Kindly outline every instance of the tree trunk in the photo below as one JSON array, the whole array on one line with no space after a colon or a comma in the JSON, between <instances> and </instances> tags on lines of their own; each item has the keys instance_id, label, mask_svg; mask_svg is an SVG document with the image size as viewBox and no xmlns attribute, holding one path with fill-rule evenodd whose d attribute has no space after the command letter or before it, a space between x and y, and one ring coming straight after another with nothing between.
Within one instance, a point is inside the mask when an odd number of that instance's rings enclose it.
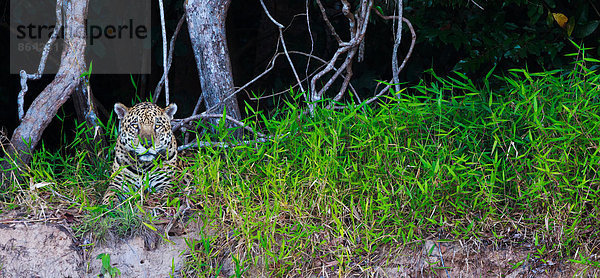
<instances>
[{"instance_id":1,"label":"tree trunk","mask_svg":"<svg viewBox=\"0 0 600 278\"><path fill-rule=\"evenodd\" d=\"M234 90L234 85L231 65L226 38L225 22L227 13L231 0L188 0L185 6L189 34L194 53L204 100L209 113L222 113L223 109L226 108L226 114L236 119L240 119L241 117L236 96L231 96ZM211 123L216 124L216 120Z\"/></svg>"},{"instance_id":2,"label":"tree trunk","mask_svg":"<svg viewBox=\"0 0 600 278\"><path fill-rule=\"evenodd\" d=\"M54 79L35 99L27 111L20 124L14 131L6 153L6 159L1 166L4 170L11 167L11 161L21 166L30 162L32 152L39 141L44 130L49 124L59 109L66 101L81 82L80 74L85 70L85 50L86 46L85 23L87 18L88 0L72 0L63 2L65 29L64 45L59 69Z\"/></svg>"}]
</instances>

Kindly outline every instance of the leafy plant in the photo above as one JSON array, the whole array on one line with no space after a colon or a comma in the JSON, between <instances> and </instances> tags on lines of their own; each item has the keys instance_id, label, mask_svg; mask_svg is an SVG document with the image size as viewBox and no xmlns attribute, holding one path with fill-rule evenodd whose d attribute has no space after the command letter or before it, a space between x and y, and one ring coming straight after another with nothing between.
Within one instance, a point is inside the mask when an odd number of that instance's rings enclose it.
<instances>
[{"instance_id":1,"label":"leafy plant","mask_svg":"<svg viewBox=\"0 0 600 278\"><path fill-rule=\"evenodd\" d=\"M110 260L110 254L104 253L102 253L97 256L97 259L100 259L102 263L101 273L98 277L102 277L102 275L108 276L108 278L110 278L117 277L121 275L121 271L117 268L112 266Z\"/></svg>"}]
</instances>

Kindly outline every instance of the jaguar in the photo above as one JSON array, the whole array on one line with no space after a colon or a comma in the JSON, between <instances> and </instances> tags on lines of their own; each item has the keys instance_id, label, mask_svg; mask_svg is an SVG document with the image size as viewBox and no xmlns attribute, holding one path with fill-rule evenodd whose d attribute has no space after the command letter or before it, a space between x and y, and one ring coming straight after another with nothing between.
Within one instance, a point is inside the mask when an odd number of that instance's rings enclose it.
<instances>
[{"instance_id":1,"label":"jaguar","mask_svg":"<svg viewBox=\"0 0 600 278\"><path fill-rule=\"evenodd\" d=\"M127 192L144 191L159 192L172 185L178 158L177 143L171 128L171 121L177 110L177 105L173 103L169 105L164 109L150 102L141 102L132 107L128 107L121 103L116 103L113 108L119 120L119 129L112 168L112 180L103 198L103 204L111 205L116 196L121 197Z\"/></svg>"}]
</instances>

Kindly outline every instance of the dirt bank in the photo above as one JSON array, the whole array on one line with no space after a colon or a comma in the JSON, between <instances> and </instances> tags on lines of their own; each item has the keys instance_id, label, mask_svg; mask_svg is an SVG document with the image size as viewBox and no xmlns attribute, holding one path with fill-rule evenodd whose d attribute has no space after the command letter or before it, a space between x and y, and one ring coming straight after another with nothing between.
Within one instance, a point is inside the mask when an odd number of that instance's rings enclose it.
<instances>
[{"instance_id":1,"label":"dirt bank","mask_svg":"<svg viewBox=\"0 0 600 278\"><path fill-rule=\"evenodd\" d=\"M169 242L162 240L154 251L144 249L144 241L139 237L112 240L103 244L87 244L80 239L74 239L69 229L59 224L13 221L13 223L0 225L0 277L98 277L101 271L101 261L95 257L102 253L110 254L112 266L119 269L123 277L169 277L171 273L178 278L183 266L187 249L185 239L198 237L197 226L190 225L184 235L171 237ZM536 259L533 255L535 250L526 246L508 247L503 248L454 242L445 242L425 241L425 244L416 244L409 248L389 248L381 251L379 256L362 261L358 260L352 263L352 269L343 271L343 276L372 277L554 277L593 276L598 274L597 269L587 269L583 266L565 261L545 261ZM319 261L311 272L298 275L304 277L316 277L339 276L340 272L335 261ZM245 270L245 277L266 277L267 269L257 265L249 265ZM222 273L227 277L234 274L231 263L222 261Z\"/></svg>"}]
</instances>

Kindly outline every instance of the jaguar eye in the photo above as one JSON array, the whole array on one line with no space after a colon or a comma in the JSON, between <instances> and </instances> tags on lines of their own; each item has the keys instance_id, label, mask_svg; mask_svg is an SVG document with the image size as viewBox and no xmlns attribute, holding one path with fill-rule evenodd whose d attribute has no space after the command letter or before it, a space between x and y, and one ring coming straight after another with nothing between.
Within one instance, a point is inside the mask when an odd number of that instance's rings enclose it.
<instances>
[{"instance_id":1,"label":"jaguar eye","mask_svg":"<svg viewBox=\"0 0 600 278\"><path fill-rule=\"evenodd\" d=\"M139 125L136 123L135 123L132 125L133 127L134 128L137 130L139 130Z\"/></svg>"}]
</instances>

